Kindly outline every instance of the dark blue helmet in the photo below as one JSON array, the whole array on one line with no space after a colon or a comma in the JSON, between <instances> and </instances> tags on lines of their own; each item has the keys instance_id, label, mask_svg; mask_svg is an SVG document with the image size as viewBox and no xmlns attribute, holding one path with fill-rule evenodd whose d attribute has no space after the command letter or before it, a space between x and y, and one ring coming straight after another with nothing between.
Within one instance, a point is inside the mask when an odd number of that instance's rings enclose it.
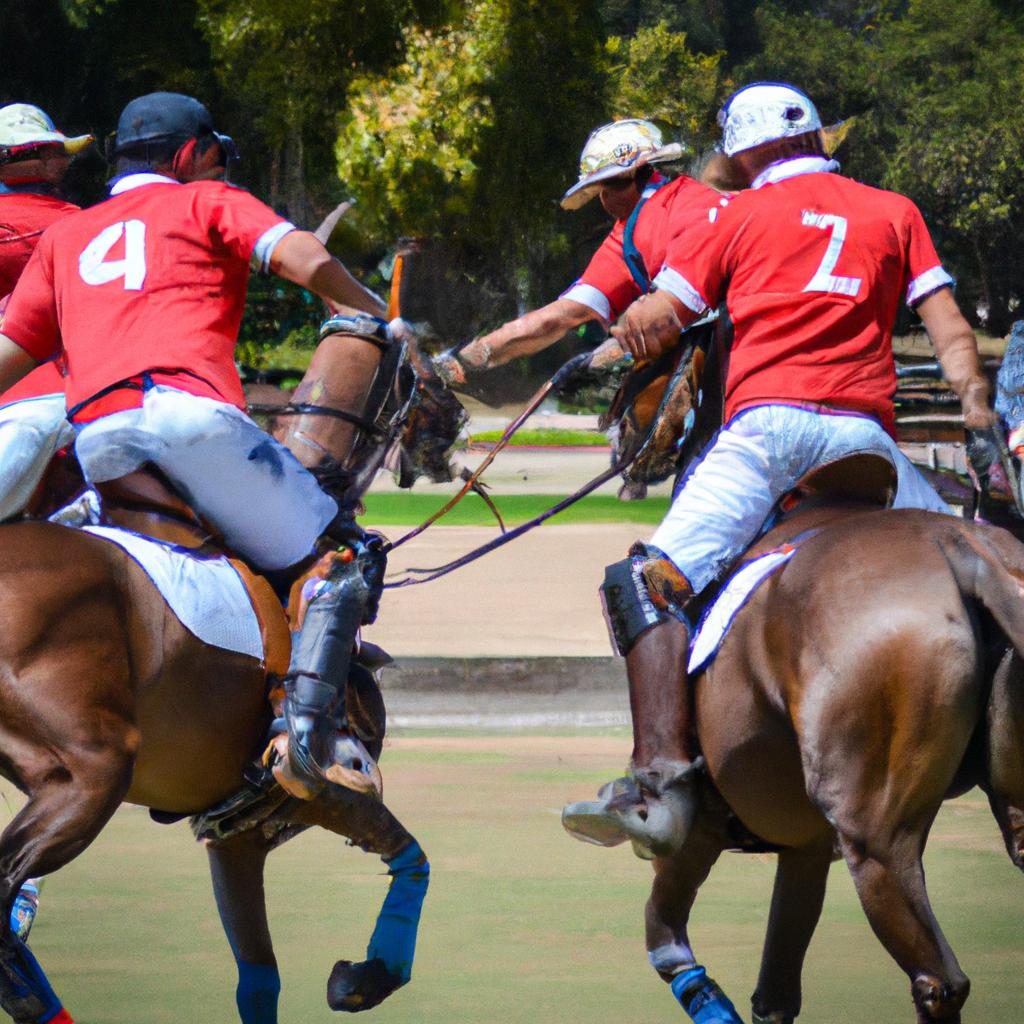
<instances>
[{"instance_id":1,"label":"dark blue helmet","mask_svg":"<svg viewBox=\"0 0 1024 1024\"><path fill-rule=\"evenodd\" d=\"M144 144L169 143L180 143L214 133L213 120L207 108L196 99L182 94L166 92L156 92L134 99L126 105L119 119L114 146L115 156Z\"/></svg>"}]
</instances>

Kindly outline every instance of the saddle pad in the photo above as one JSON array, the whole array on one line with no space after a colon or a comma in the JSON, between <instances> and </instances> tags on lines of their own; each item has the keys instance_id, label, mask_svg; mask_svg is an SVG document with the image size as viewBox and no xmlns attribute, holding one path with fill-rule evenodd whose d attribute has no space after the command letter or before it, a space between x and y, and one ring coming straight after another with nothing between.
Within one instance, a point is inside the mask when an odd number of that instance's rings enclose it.
<instances>
[{"instance_id":1,"label":"saddle pad","mask_svg":"<svg viewBox=\"0 0 1024 1024\"><path fill-rule=\"evenodd\" d=\"M796 551L796 546L786 545L781 548L767 553L746 564L730 578L700 621L691 644L688 672L691 676L707 667L716 655L727 632L736 616L762 582L791 557Z\"/></svg>"},{"instance_id":2,"label":"saddle pad","mask_svg":"<svg viewBox=\"0 0 1024 1024\"><path fill-rule=\"evenodd\" d=\"M204 643L264 660L264 648L259 622L239 573L225 557L197 558L186 550L121 529L103 526L85 526L83 530L119 546L144 570L181 623Z\"/></svg>"}]
</instances>

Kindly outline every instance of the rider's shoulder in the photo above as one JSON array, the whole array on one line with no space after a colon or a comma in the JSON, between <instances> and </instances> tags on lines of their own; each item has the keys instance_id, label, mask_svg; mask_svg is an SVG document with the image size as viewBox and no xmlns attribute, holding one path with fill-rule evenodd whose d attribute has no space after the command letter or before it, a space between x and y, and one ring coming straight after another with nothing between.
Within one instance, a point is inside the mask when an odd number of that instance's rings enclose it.
<instances>
[{"instance_id":1,"label":"rider's shoulder","mask_svg":"<svg viewBox=\"0 0 1024 1024\"><path fill-rule=\"evenodd\" d=\"M201 195L213 197L230 199L243 197L250 198L256 198L246 187L237 184L216 179L194 181L186 184L185 188Z\"/></svg>"}]
</instances>

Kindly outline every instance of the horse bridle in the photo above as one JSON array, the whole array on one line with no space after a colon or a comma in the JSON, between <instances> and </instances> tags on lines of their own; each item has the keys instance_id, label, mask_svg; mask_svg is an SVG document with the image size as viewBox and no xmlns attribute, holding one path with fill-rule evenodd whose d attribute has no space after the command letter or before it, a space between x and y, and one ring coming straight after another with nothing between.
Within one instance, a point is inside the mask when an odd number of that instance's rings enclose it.
<instances>
[{"instance_id":1,"label":"horse bridle","mask_svg":"<svg viewBox=\"0 0 1024 1024\"><path fill-rule=\"evenodd\" d=\"M332 417L354 425L364 432L378 439L383 439L387 432L377 425L364 417L341 410L310 403L290 404L274 409L273 416L316 415Z\"/></svg>"}]
</instances>

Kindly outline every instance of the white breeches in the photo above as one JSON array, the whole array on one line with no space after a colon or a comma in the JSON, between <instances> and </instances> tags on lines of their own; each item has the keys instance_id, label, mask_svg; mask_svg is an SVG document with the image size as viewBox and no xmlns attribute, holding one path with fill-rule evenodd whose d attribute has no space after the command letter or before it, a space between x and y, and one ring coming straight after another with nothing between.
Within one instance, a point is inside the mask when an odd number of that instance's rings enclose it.
<instances>
[{"instance_id":1,"label":"white breeches","mask_svg":"<svg viewBox=\"0 0 1024 1024\"><path fill-rule=\"evenodd\" d=\"M166 474L187 501L221 531L228 546L263 569L279 569L293 564L311 553L315 541L338 512L336 502L321 490L316 480L289 451L233 405L158 385L145 392L142 407L114 413L79 427L74 449L90 484L116 479L150 462Z\"/></svg>"},{"instance_id":2,"label":"white breeches","mask_svg":"<svg viewBox=\"0 0 1024 1024\"><path fill-rule=\"evenodd\" d=\"M70 444L74 438L74 432L66 417L64 394L54 394L21 400L0 408L0 521L21 513L39 484L48 465L56 451Z\"/></svg>"},{"instance_id":3,"label":"white breeches","mask_svg":"<svg viewBox=\"0 0 1024 1024\"><path fill-rule=\"evenodd\" d=\"M898 471L898 487L893 507L921 508L951 514L951 510L875 420L862 416L823 413L779 404L754 407L738 414L719 434L674 498L668 513L650 543L668 554L698 594L741 554L758 533L777 501L813 469L852 454L875 453L888 458Z\"/></svg>"}]
</instances>

